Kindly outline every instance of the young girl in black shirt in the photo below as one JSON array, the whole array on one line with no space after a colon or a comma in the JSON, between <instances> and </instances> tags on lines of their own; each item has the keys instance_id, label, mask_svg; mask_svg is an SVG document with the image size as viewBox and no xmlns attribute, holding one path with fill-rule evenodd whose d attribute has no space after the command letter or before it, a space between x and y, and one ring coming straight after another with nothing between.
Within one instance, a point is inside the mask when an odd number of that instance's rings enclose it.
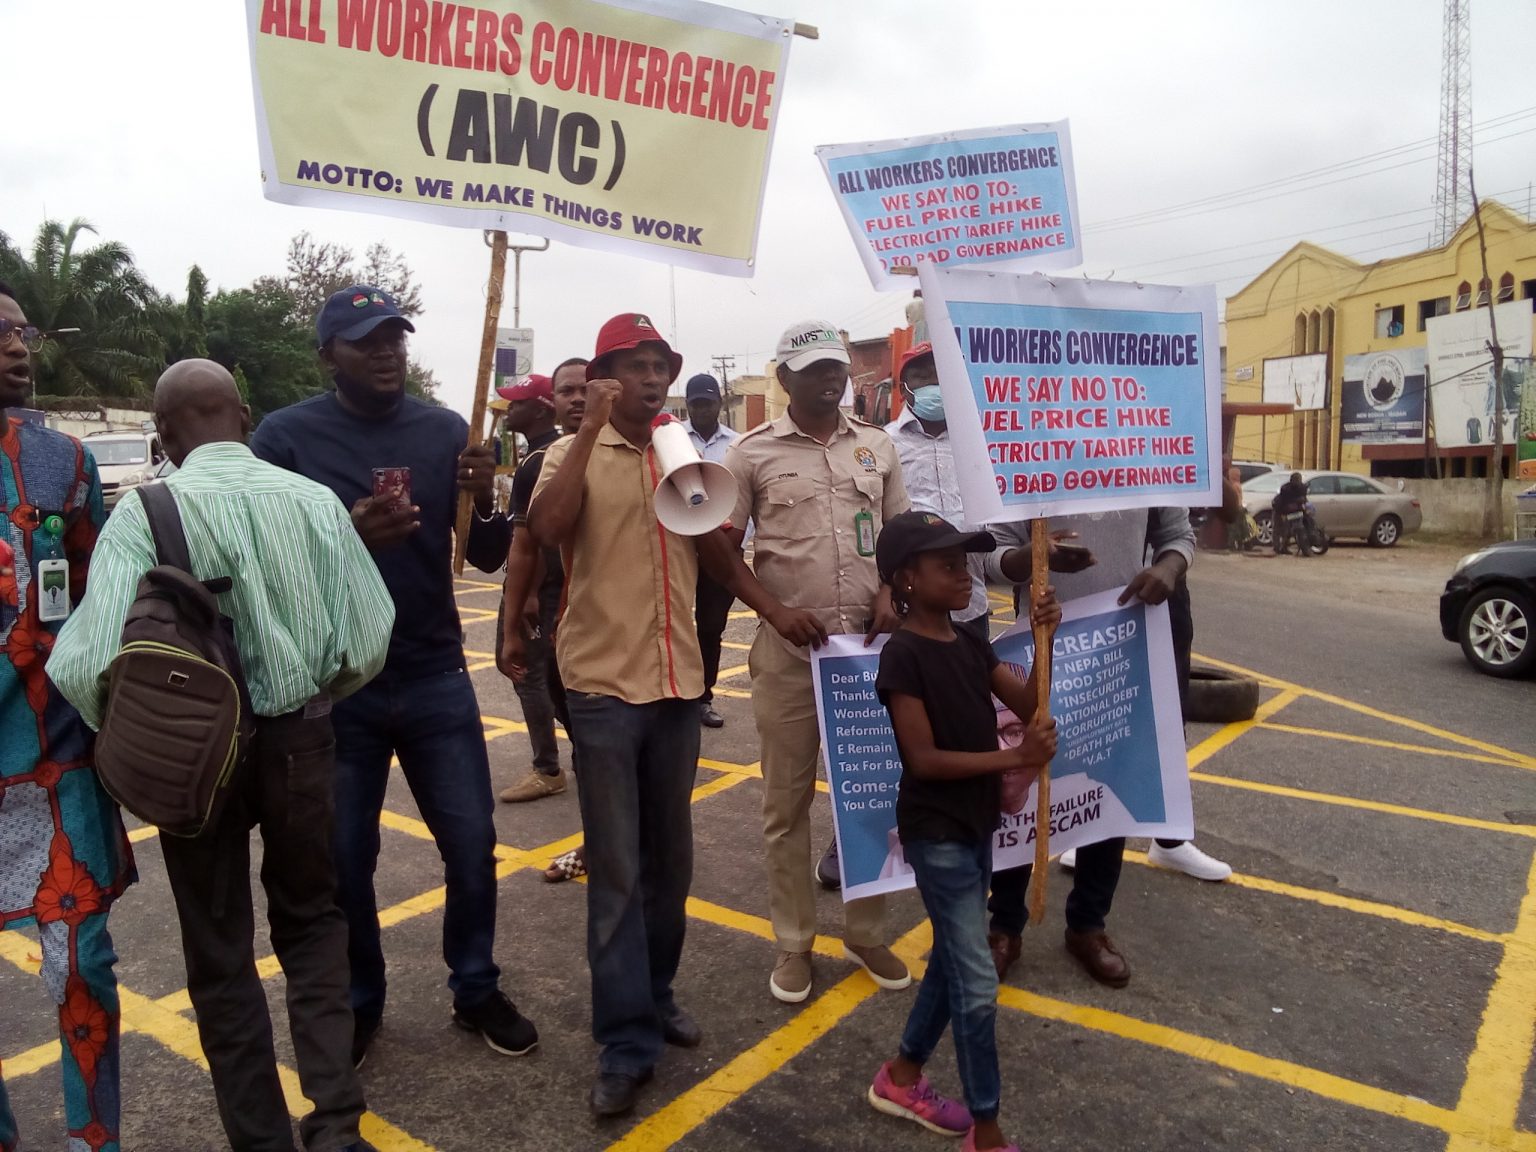
<instances>
[{"instance_id":1,"label":"young girl in black shirt","mask_svg":"<svg viewBox=\"0 0 1536 1152\"><path fill-rule=\"evenodd\" d=\"M963 1151L1000 1149L1017 1152L998 1127L1000 1081L995 1039L997 976L988 946L986 905L991 873L992 840L999 821L999 782L1002 772L1020 768L1033 778L1054 754L1057 740L1054 719L1036 716L1035 672L1025 682L998 660L989 643L951 624L950 613L967 607L971 586L965 553L992 550L996 543L988 532L962 533L932 513L910 512L887 521L877 542L877 563L904 620L882 651L876 688L891 717L903 768L897 800L897 829L932 925L934 946L895 1058L881 1065L867 1096L877 1110L912 1120L942 1135L965 1135ZM965 1105L938 1095L921 1072L946 1028L952 1024ZM999 749L994 694L1026 725L1018 747ZM1062 615L1052 589L1031 612L1031 622L1055 628Z\"/></svg>"}]
</instances>

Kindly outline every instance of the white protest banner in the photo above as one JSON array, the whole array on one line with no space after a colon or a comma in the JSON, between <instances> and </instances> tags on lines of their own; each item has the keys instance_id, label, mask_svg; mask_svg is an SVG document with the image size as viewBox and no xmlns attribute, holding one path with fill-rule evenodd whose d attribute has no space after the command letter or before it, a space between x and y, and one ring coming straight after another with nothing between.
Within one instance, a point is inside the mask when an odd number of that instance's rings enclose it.
<instances>
[{"instance_id":1,"label":"white protest banner","mask_svg":"<svg viewBox=\"0 0 1536 1152\"><path fill-rule=\"evenodd\" d=\"M1221 503L1219 349L1214 288L1208 286L1185 288L994 273L922 264L919 271L966 518L976 523L1157 506L1209 507Z\"/></svg>"},{"instance_id":2,"label":"white protest banner","mask_svg":"<svg viewBox=\"0 0 1536 1152\"><path fill-rule=\"evenodd\" d=\"M1188 772L1167 606L1117 605L1118 589L1067 602L1055 640L1051 711L1058 723L1059 747L1052 768L1050 848L1053 854L1120 835L1190 839L1194 831ZM901 765L889 717L874 690L882 640L866 648L861 636L834 636L813 655L813 676L846 901L914 886L897 834L896 807ZM1036 836L1035 787L1019 788L1004 776L1002 812L992 854L995 870L1031 863ZM1033 661L1033 641L1027 620L994 641L995 652L1024 676ZM999 709L999 742L1016 739L1017 718Z\"/></svg>"},{"instance_id":3,"label":"white protest banner","mask_svg":"<svg viewBox=\"0 0 1536 1152\"><path fill-rule=\"evenodd\" d=\"M458 5L409 0L246 0L263 192L277 202L371 212L465 228L515 231L712 272L751 276L769 162L794 23L693 0L490 0Z\"/></svg>"},{"instance_id":4,"label":"white protest banner","mask_svg":"<svg viewBox=\"0 0 1536 1152\"><path fill-rule=\"evenodd\" d=\"M1073 267L1082 261L1068 121L1049 123L988 128L875 142L820 146L817 153L874 287L883 291L906 287L888 269L923 262L942 264L985 264L1004 269Z\"/></svg>"},{"instance_id":5,"label":"white protest banner","mask_svg":"<svg viewBox=\"0 0 1536 1152\"><path fill-rule=\"evenodd\" d=\"M1488 308L1478 308L1428 319L1426 323L1430 402L1436 444L1443 448L1491 445L1494 440L1496 395L1492 369L1491 330ZM1532 356L1533 313L1530 299L1495 305L1493 310L1505 359L1503 386L1504 444L1515 444L1517 415L1525 366L1521 359Z\"/></svg>"}]
</instances>

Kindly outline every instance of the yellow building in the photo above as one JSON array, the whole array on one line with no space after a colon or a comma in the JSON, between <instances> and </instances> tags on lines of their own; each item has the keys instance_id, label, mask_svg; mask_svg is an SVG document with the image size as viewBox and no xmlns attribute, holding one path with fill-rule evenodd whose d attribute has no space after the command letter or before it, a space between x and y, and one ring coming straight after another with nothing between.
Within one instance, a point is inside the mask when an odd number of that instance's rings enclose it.
<instances>
[{"instance_id":1,"label":"yellow building","mask_svg":"<svg viewBox=\"0 0 1536 1152\"><path fill-rule=\"evenodd\" d=\"M1423 443L1352 444L1342 434L1341 403L1345 357L1425 347L1428 319L1487 304L1536 298L1536 225L1491 200L1482 205L1489 277L1483 280L1477 224L1470 217L1445 246L1365 265L1313 244L1302 241L1227 301L1224 409L1228 447L1235 458L1266 461L1299 468L1339 468L1371 475L1410 476L1486 476L1491 450L1487 445L1447 448L1435 444L1431 422ZM1290 404L1265 403L1262 385L1266 360L1323 353L1327 386L1320 409L1296 412Z\"/></svg>"}]
</instances>

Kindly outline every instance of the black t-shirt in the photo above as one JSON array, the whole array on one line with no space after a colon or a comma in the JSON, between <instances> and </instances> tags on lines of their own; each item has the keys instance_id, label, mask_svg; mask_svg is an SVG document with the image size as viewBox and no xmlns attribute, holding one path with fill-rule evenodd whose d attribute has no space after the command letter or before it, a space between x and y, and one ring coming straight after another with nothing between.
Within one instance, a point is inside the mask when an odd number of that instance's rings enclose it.
<instances>
[{"instance_id":1,"label":"black t-shirt","mask_svg":"<svg viewBox=\"0 0 1536 1152\"><path fill-rule=\"evenodd\" d=\"M530 440L530 453L519 464L514 472L511 503L514 531L525 529L532 498L542 467L546 448L561 437L556 430ZM548 547L543 549L544 563L544 576L538 590L538 596L543 624L547 629L553 626L563 588L564 575L559 548Z\"/></svg>"},{"instance_id":2,"label":"black t-shirt","mask_svg":"<svg viewBox=\"0 0 1536 1152\"><path fill-rule=\"evenodd\" d=\"M396 606L396 617L383 677L403 680L440 674L464 666L463 633L454 596L453 538L458 498L458 459L468 440L468 424L459 414L407 395L393 412L374 420L348 413L331 390L266 416L249 443L256 457L309 478L331 489L348 509L372 492L374 467L409 467L412 501L421 509L421 527L402 543L372 555ZM511 526L500 514L483 521L473 515L465 553L470 564L492 574L506 562Z\"/></svg>"},{"instance_id":3,"label":"black t-shirt","mask_svg":"<svg viewBox=\"0 0 1536 1152\"><path fill-rule=\"evenodd\" d=\"M998 749L996 714L990 690L990 675L999 662L990 644L966 630L956 629L955 639L944 643L901 629L891 636L882 650L876 684L879 699L889 707L892 692L923 700L938 750L987 753ZM1000 775L990 774L951 780L924 780L911 771L904 752L897 804L897 825L902 841L920 840L977 842L989 838L998 827Z\"/></svg>"}]
</instances>

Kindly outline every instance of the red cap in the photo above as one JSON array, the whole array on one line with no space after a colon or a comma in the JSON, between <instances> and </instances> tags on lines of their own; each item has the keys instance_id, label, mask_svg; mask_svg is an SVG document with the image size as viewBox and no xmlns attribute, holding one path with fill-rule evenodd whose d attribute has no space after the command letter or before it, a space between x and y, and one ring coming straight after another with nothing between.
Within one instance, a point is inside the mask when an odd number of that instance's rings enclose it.
<instances>
[{"instance_id":1,"label":"red cap","mask_svg":"<svg viewBox=\"0 0 1536 1152\"><path fill-rule=\"evenodd\" d=\"M525 400L537 400L553 410L554 404L551 377L533 374L516 383L498 388L497 393L500 397L510 402Z\"/></svg>"},{"instance_id":2,"label":"red cap","mask_svg":"<svg viewBox=\"0 0 1536 1152\"><path fill-rule=\"evenodd\" d=\"M901 383L907 368L914 361L925 356L931 356L933 352L932 343L924 341L909 348L902 356L899 363L896 382Z\"/></svg>"},{"instance_id":3,"label":"red cap","mask_svg":"<svg viewBox=\"0 0 1536 1152\"><path fill-rule=\"evenodd\" d=\"M680 374L683 362L681 355L673 351L645 314L627 313L613 317L603 325L598 335L594 356L586 370L586 378L590 380L602 378L605 370L603 363L606 357L615 352L634 348L644 343L659 343L666 351L671 368L669 381L674 381Z\"/></svg>"}]
</instances>

